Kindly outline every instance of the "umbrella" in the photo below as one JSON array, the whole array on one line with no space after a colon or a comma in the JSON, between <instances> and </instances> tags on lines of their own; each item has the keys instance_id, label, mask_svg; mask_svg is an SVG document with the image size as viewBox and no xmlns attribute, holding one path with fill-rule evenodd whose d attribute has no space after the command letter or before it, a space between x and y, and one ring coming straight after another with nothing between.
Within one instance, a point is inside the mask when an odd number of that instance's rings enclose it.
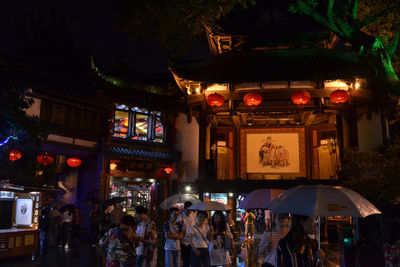
<instances>
[{"instance_id":1,"label":"umbrella","mask_svg":"<svg viewBox=\"0 0 400 267\"><path fill-rule=\"evenodd\" d=\"M50 207L55 208L63 207L63 206L67 205L67 203L61 200L52 200L50 204Z\"/></svg>"},{"instance_id":2,"label":"umbrella","mask_svg":"<svg viewBox=\"0 0 400 267\"><path fill-rule=\"evenodd\" d=\"M193 205L188 209L192 210L196 210L209 211L216 211L221 210L219 211L227 210L231 210L232 208L228 205L226 205L220 202L216 201L206 201L201 203Z\"/></svg>"},{"instance_id":3,"label":"umbrella","mask_svg":"<svg viewBox=\"0 0 400 267\"><path fill-rule=\"evenodd\" d=\"M125 197L115 197L108 199L104 201L103 206L103 208L107 208L109 206L114 205L118 203L126 201L128 199Z\"/></svg>"},{"instance_id":4,"label":"umbrella","mask_svg":"<svg viewBox=\"0 0 400 267\"><path fill-rule=\"evenodd\" d=\"M160 205L161 208L165 210L166 210L172 207L176 204L185 203L183 202L189 201L193 204L197 204L202 203L199 199L194 196L190 194L174 194L163 201Z\"/></svg>"},{"instance_id":5,"label":"umbrella","mask_svg":"<svg viewBox=\"0 0 400 267\"><path fill-rule=\"evenodd\" d=\"M242 209L267 209L267 205L274 199L282 193L284 192L284 190L276 189L258 189L248 194L240 204L239 208Z\"/></svg>"},{"instance_id":6,"label":"umbrella","mask_svg":"<svg viewBox=\"0 0 400 267\"><path fill-rule=\"evenodd\" d=\"M300 215L305 215L310 217L323 216L343 216L364 217L375 214L382 214L379 210L365 198L350 189L339 186L315 185L308 186L306 185L302 185L290 189L286 191L267 205L270 210L275 213L290 213ZM318 244L320 248L320 220L318 220Z\"/></svg>"}]
</instances>

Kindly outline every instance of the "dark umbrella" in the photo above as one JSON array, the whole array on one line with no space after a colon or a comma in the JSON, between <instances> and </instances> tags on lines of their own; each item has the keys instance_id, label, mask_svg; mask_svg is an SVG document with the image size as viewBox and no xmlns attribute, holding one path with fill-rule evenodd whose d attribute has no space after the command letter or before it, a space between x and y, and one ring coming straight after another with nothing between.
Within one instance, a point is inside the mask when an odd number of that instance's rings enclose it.
<instances>
[{"instance_id":1,"label":"dark umbrella","mask_svg":"<svg viewBox=\"0 0 400 267\"><path fill-rule=\"evenodd\" d=\"M107 208L109 206L114 205L118 203L126 201L128 199L125 197L115 197L108 199L104 201L103 205L103 209Z\"/></svg>"}]
</instances>

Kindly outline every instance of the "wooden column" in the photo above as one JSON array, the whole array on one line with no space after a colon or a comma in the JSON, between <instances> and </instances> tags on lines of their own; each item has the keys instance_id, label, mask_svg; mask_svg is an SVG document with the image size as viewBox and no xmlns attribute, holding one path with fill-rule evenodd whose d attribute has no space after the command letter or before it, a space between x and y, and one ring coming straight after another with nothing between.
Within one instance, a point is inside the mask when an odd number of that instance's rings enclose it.
<instances>
[{"instance_id":1,"label":"wooden column","mask_svg":"<svg viewBox=\"0 0 400 267\"><path fill-rule=\"evenodd\" d=\"M199 180L205 180L207 175L206 152L206 141L207 133L206 129L207 125L207 107L205 102L203 102L200 108L199 117Z\"/></svg>"}]
</instances>

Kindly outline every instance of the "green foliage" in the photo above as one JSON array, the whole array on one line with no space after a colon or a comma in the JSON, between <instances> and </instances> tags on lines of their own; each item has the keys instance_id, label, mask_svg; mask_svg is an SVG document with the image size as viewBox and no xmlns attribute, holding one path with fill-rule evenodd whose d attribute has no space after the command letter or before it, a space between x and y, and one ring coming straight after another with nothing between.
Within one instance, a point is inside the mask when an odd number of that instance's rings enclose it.
<instances>
[{"instance_id":1,"label":"green foliage","mask_svg":"<svg viewBox=\"0 0 400 267\"><path fill-rule=\"evenodd\" d=\"M3 77L0 81L0 115L0 141L2 141L10 135L17 136L18 140L9 142L4 146L0 148L0 174L3 179L32 180L37 170L36 153L40 145L42 140L46 137L48 126L39 121L38 117L28 116L25 110L31 106L32 100L25 97L24 90L13 83L7 77ZM22 158L14 162L9 161L9 151L13 149L18 149L22 154Z\"/></svg>"},{"instance_id":2,"label":"green foliage","mask_svg":"<svg viewBox=\"0 0 400 267\"><path fill-rule=\"evenodd\" d=\"M389 146L381 151L361 152L355 150L349 151L345 151L342 164L342 169L344 177L344 186L351 188L361 194L373 203L379 207L383 207L389 203L395 202L400 195L400 142L397 142L395 145Z\"/></svg>"}]
</instances>

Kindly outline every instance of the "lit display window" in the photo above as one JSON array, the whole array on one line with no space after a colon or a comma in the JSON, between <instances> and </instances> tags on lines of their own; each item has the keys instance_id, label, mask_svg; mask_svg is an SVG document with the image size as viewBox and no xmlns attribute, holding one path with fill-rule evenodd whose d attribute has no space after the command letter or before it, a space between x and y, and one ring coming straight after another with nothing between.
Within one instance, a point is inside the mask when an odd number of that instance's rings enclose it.
<instances>
[{"instance_id":1,"label":"lit display window","mask_svg":"<svg viewBox=\"0 0 400 267\"><path fill-rule=\"evenodd\" d=\"M122 104L115 104L114 116L113 129L112 137L125 138L135 140L154 142L161 143L165 141L165 133L164 126L161 121L161 111L152 111L145 108L134 106L130 106Z\"/></svg>"}]
</instances>

